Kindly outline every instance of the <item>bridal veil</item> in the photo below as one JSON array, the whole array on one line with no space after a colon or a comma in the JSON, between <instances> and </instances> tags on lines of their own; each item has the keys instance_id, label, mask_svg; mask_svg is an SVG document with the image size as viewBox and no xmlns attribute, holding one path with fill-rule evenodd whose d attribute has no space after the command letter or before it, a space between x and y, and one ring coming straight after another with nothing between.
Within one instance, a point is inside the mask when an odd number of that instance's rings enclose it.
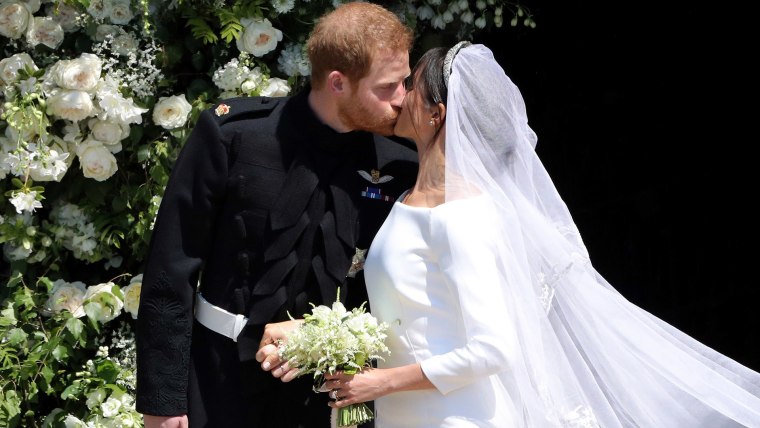
<instances>
[{"instance_id":1,"label":"bridal veil","mask_svg":"<svg viewBox=\"0 0 760 428\"><path fill-rule=\"evenodd\" d=\"M506 300L509 313L491 314L491 322L515 327L504 333L515 336L519 349L514 349L512 363L500 376L503 389L522 412L521 421L524 427L760 427L760 375L695 340L625 299L595 271L572 217L535 152L536 135L529 126L522 95L485 46L471 45L460 48L450 63L446 125L446 202L486 193L492 202L493 234L498 249L496 263L502 277L499 283L474 285L472 290ZM457 251L468 251L465 245Z\"/></svg>"}]
</instances>

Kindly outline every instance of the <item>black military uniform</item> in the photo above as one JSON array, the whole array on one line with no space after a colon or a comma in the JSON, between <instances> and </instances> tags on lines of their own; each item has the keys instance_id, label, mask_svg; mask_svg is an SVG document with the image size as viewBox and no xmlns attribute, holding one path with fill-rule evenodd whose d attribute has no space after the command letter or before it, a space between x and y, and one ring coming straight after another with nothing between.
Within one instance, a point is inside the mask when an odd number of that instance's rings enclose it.
<instances>
[{"instance_id":1,"label":"black military uniform","mask_svg":"<svg viewBox=\"0 0 760 428\"><path fill-rule=\"evenodd\" d=\"M290 98L239 98L225 101L202 113L194 130L176 162L155 225L144 277L137 330L137 411L155 415L189 414L191 427L329 427L328 394L314 394L310 374L285 384L262 370L255 358L265 323L288 320L288 312L297 318L311 310L310 304L331 304L340 286L340 298L349 306L357 306L367 299L361 263L363 255L398 195L413 185L417 170L417 156L411 144L361 132L338 133L320 122L308 105L308 89ZM194 298L199 277L201 294L210 303L250 319L236 342L205 327L193 319Z\"/></svg>"}]
</instances>

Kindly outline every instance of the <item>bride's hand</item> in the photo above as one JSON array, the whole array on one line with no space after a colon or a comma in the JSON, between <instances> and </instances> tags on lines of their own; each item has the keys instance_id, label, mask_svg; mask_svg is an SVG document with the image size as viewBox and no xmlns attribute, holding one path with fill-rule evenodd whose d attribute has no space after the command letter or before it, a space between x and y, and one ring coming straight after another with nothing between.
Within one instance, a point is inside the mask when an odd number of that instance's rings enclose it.
<instances>
[{"instance_id":1,"label":"bride's hand","mask_svg":"<svg viewBox=\"0 0 760 428\"><path fill-rule=\"evenodd\" d=\"M324 387L328 390L328 395L332 400L329 405L334 408L344 407L353 404L371 401L390 392L390 379L387 379L387 370L374 368L367 368L356 374L352 375L339 371L332 375L326 374Z\"/></svg>"}]
</instances>

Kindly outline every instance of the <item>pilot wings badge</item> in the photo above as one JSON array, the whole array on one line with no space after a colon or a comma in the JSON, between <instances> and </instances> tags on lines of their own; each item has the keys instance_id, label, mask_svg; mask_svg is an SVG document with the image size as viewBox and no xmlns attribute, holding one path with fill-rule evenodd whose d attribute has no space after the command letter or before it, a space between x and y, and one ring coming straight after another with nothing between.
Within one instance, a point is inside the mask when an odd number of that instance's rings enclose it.
<instances>
[{"instance_id":1,"label":"pilot wings badge","mask_svg":"<svg viewBox=\"0 0 760 428\"><path fill-rule=\"evenodd\" d=\"M370 173L362 170L357 171L363 178L374 184L380 184L385 183L391 181L394 177L389 175L381 176L381 172L377 169L372 169Z\"/></svg>"}]
</instances>

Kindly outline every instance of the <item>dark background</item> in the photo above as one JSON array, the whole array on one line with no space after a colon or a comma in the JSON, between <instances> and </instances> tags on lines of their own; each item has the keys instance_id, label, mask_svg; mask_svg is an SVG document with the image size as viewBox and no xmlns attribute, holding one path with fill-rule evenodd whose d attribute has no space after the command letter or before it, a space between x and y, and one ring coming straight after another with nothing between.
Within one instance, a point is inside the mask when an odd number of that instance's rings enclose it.
<instances>
[{"instance_id":1,"label":"dark background","mask_svg":"<svg viewBox=\"0 0 760 428\"><path fill-rule=\"evenodd\" d=\"M739 23L746 10L691 3L560 1L535 6L526 2L538 26L534 29L507 28L482 34L474 40L491 48L501 65L521 90L527 105L529 122L538 135L537 150L576 221L597 270L629 300L718 351L760 372L760 324L756 237L755 184L755 159L750 156L758 130L751 125L759 122L747 112L757 110L745 61L757 56L757 44L752 45Z\"/></svg>"}]
</instances>

